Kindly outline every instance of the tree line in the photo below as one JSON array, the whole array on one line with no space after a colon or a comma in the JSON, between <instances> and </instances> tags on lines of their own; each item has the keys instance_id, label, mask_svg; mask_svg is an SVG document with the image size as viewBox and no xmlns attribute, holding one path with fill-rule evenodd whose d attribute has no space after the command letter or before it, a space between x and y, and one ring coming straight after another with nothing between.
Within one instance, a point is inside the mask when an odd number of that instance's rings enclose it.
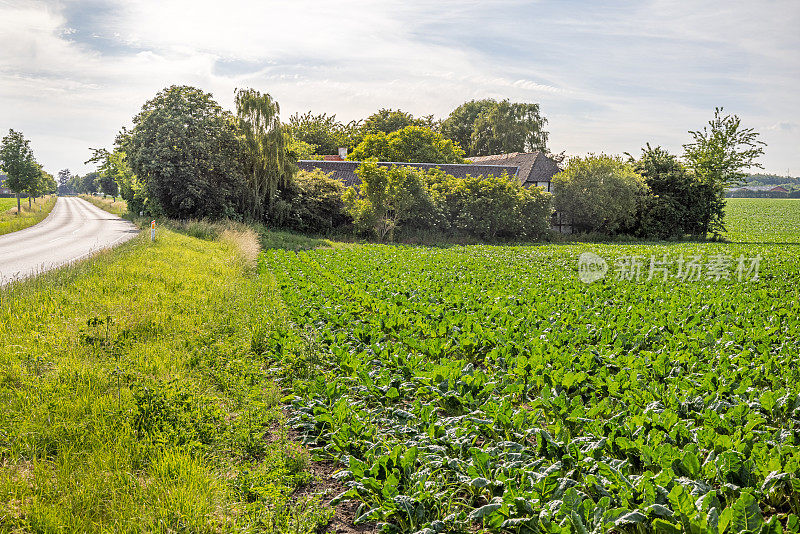
<instances>
[{"instance_id":1,"label":"tree line","mask_svg":"<svg viewBox=\"0 0 800 534\"><path fill-rule=\"evenodd\" d=\"M251 89L236 90L234 111L224 110L209 94L195 87L174 85L157 93L116 137L112 150L93 148L90 162L97 163L97 171L78 178L65 169L59 173L59 187L66 192L100 192L125 199L131 212L179 219L222 218L262 222L272 226L319 232L334 230L357 232L388 240L415 230L486 238L539 236L548 228L553 207L576 231L663 238L716 235L724 230L724 189L746 177L744 169L761 166L755 161L764 151L757 133L741 126L740 119L718 110L703 130L692 131L680 157L646 144L639 157L599 155L571 158L552 180L552 194L525 189L511 176L483 176L455 179L436 171L376 166L375 162L463 163L468 156L539 150L547 152L546 120L536 104L485 99L465 102L440 121L431 116L417 117L401 110L381 109L361 121L339 122L334 115L307 113L294 115L282 123L279 104L270 95ZM358 168L361 186L349 188L322 174L298 172L297 161L337 153L339 148L348 148L347 159L365 162Z\"/></svg>"},{"instance_id":2,"label":"tree line","mask_svg":"<svg viewBox=\"0 0 800 534\"><path fill-rule=\"evenodd\" d=\"M461 106L442 122L430 116L419 118L400 110L382 109L363 120L343 124L333 115L307 113L294 115L285 123L280 120L280 106L271 96L252 89L236 90L234 113L223 109L208 92L189 86L170 86L145 103L133 120L133 126L120 131L111 150L94 148L91 161L98 164L97 178L88 184L80 183L83 188L96 187L109 194L118 194L128 202L131 211L175 218L228 218L260 221L275 225L299 218L297 214L286 211L298 207L297 161L336 153L340 147L349 149L348 159L412 162L463 163L474 146L477 154L487 150L515 151L545 147L544 118L539 115L537 104L518 104L486 100L467 103L472 115L462 113ZM462 147L462 140L446 137L448 128L465 138L463 132L470 129L470 141ZM116 193L97 184L97 180L116 183Z\"/></svg>"},{"instance_id":3,"label":"tree line","mask_svg":"<svg viewBox=\"0 0 800 534\"><path fill-rule=\"evenodd\" d=\"M17 202L17 215L21 209L21 196L27 196L30 208L31 199L56 192L56 183L54 177L45 171L35 158L28 139L24 137L23 133L10 129L8 134L3 138L0 144L0 171L6 174L5 186L16 194Z\"/></svg>"}]
</instances>

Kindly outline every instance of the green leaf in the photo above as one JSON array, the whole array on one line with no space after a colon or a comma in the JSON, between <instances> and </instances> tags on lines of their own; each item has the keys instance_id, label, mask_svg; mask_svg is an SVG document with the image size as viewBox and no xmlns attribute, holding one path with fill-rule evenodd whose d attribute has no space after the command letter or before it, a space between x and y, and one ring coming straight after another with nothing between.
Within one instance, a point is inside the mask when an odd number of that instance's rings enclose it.
<instances>
[{"instance_id":1,"label":"green leaf","mask_svg":"<svg viewBox=\"0 0 800 534\"><path fill-rule=\"evenodd\" d=\"M697 477L700 473L701 465L696 455L692 451L687 451L684 455L682 461L683 465L687 471L693 479Z\"/></svg>"},{"instance_id":2,"label":"green leaf","mask_svg":"<svg viewBox=\"0 0 800 534\"><path fill-rule=\"evenodd\" d=\"M576 511L572 510L568 517L573 529L576 534L588 534L587 530L581 518Z\"/></svg>"},{"instance_id":3,"label":"green leaf","mask_svg":"<svg viewBox=\"0 0 800 534\"><path fill-rule=\"evenodd\" d=\"M732 506L732 512L730 525L732 532L755 531L763 524L763 517L755 498L749 493L743 493Z\"/></svg>"},{"instance_id":4,"label":"green leaf","mask_svg":"<svg viewBox=\"0 0 800 534\"><path fill-rule=\"evenodd\" d=\"M642 523L646 521L647 517L639 511L633 511L618 518L615 522L615 526L624 526Z\"/></svg>"},{"instance_id":5,"label":"green leaf","mask_svg":"<svg viewBox=\"0 0 800 534\"><path fill-rule=\"evenodd\" d=\"M659 518L654 520L652 524L653 528L657 533L672 534L682 534L681 528L677 525Z\"/></svg>"},{"instance_id":6,"label":"green leaf","mask_svg":"<svg viewBox=\"0 0 800 534\"><path fill-rule=\"evenodd\" d=\"M473 520L483 518L491 514L502 507L502 503L490 503L474 510L469 514L469 518Z\"/></svg>"}]
</instances>

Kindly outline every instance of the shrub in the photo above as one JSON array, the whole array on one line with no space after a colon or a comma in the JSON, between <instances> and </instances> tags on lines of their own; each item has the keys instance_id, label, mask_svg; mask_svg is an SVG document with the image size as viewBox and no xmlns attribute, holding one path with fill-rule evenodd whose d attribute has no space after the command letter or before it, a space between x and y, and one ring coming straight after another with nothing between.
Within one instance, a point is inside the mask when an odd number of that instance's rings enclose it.
<instances>
[{"instance_id":1,"label":"shrub","mask_svg":"<svg viewBox=\"0 0 800 534\"><path fill-rule=\"evenodd\" d=\"M290 186L285 192L285 204L280 205L284 216L283 226L296 230L307 232L322 233L351 224L352 220L347 212L342 198L345 189L342 183L316 168L314 171L299 171L295 176Z\"/></svg>"},{"instance_id":2,"label":"shrub","mask_svg":"<svg viewBox=\"0 0 800 534\"><path fill-rule=\"evenodd\" d=\"M715 188L707 181L700 180L675 157L660 147L653 148L648 144L642 150L641 158L635 161L631 159L635 171L643 176L651 194L642 203L639 215L630 232L640 237L673 238L687 234L696 235L703 235L706 222L717 208L716 204L718 200Z\"/></svg>"},{"instance_id":3,"label":"shrub","mask_svg":"<svg viewBox=\"0 0 800 534\"><path fill-rule=\"evenodd\" d=\"M570 220L575 231L613 234L623 228L633 225L638 211L647 194L647 187L642 177L636 173L631 165L622 161L619 157L601 154L572 158L563 171L555 175L552 180L555 208Z\"/></svg>"},{"instance_id":4,"label":"shrub","mask_svg":"<svg viewBox=\"0 0 800 534\"><path fill-rule=\"evenodd\" d=\"M488 239L503 237L539 236L547 231L552 210L551 195L538 188L527 189L521 186L515 178L511 178L505 173L500 176L468 176L462 179L441 173L431 177L435 179L430 186L432 199L442 217L441 229L457 234L464 234L479 238Z\"/></svg>"},{"instance_id":5,"label":"shrub","mask_svg":"<svg viewBox=\"0 0 800 534\"><path fill-rule=\"evenodd\" d=\"M394 239L395 231L401 227L423 229L433 227L436 216L436 211L426 186L428 173L419 169L405 166L379 167L374 159L362 163L356 171L362 182L358 190L350 187L345 194L344 201L357 229L362 232L372 233L380 239Z\"/></svg>"}]
</instances>

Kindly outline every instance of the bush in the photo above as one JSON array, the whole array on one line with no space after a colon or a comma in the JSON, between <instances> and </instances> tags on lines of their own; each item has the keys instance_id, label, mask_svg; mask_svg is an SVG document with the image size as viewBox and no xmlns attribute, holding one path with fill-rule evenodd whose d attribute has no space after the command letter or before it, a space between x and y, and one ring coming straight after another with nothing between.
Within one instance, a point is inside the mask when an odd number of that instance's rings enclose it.
<instances>
[{"instance_id":1,"label":"bush","mask_svg":"<svg viewBox=\"0 0 800 534\"><path fill-rule=\"evenodd\" d=\"M537 237L547 232L552 211L552 196L538 188L525 189L516 179L506 175L456 178L436 168L426 171L409 167L380 167L373 161L362 164L357 171L362 180L362 186L358 191L354 188L348 189L345 201L358 229L366 233L371 233L382 239L394 239L398 234L432 230L438 233L486 239L501 237Z\"/></svg>"},{"instance_id":2,"label":"bush","mask_svg":"<svg viewBox=\"0 0 800 534\"><path fill-rule=\"evenodd\" d=\"M631 161L636 171L643 176L651 194L643 202L636 222L629 232L637 236L663 239L681 237L687 234L694 235L703 235L706 222L717 208L718 199L715 188L707 181L700 180L682 164L676 157L660 147L652 148L647 143L639 160Z\"/></svg>"},{"instance_id":3,"label":"bush","mask_svg":"<svg viewBox=\"0 0 800 534\"><path fill-rule=\"evenodd\" d=\"M552 186L556 210L572 221L573 231L612 234L635 224L636 216L647 196L647 187L642 177L636 173L631 165L616 157L602 154L570 159L564 170L553 177Z\"/></svg>"},{"instance_id":4,"label":"bush","mask_svg":"<svg viewBox=\"0 0 800 534\"><path fill-rule=\"evenodd\" d=\"M345 189L341 182L332 178L318 169L312 171L299 171L295 176L290 185L284 192L284 199L277 209L283 212L283 226L295 230L306 232L321 233L350 225L352 220L345 208L343 197Z\"/></svg>"},{"instance_id":5,"label":"bush","mask_svg":"<svg viewBox=\"0 0 800 534\"><path fill-rule=\"evenodd\" d=\"M427 188L427 178L429 173L419 169L405 166L379 167L374 159L362 163L356 171L362 182L358 190L350 187L345 194L344 201L357 229L364 233L372 233L382 240L386 239L393 240L396 230L401 227L412 229L426 229L434 226L436 218L436 210Z\"/></svg>"},{"instance_id":6,"label":"bush","mask_svg":"<svg viewBox=\"0 0 800 534\"><path fill-rule=\"evenodd\" d=\"M501 176L468 176L462 179L440 173L430 185L432 199L442 217L441 230L456 234L463 234L484 239L492 239L496 237L535 237L546 233L549 227L549 219L552 212L552 202L551 195L536 187L529 189L522 187L515 178L511 178L505 173Z\"/></svg>"}]
</instances>

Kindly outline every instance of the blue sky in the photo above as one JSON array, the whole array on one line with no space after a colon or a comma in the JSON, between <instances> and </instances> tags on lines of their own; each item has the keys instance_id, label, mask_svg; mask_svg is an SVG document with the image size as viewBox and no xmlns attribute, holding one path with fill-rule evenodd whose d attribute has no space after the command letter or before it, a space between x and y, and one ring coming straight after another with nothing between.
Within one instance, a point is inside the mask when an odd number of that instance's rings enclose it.
<instances>
[{"instance_id":1,"label":"blue sky","mask_svg":"<svg viewBox=\"0 0 800 534\"><path fill-rule=\"evenodd\" d=\"M334 113L342 120L360 119L382 107L400 108L418 115L444 116L468 99L489 97L539 103L548 123L551 150L569 154L637 152L647 142L678 152L689 137L686 131L704 127L717 105L741 117L744 126L756 128L768 145L762 161L766 172L800 175L800 5L797 0L696 2L648 0L635 2L390 0L282 1L126 0L0 0L0 132L18 128L30 139L37 157L51 173L66 167L83 174L90 147L111 146L116 133L159 89L172 84L191 84L211 92L224 107L232 109L234 88L251 87L268 92L280 102L283 117L306 111Z\"/></svg>"}]
</instances>

